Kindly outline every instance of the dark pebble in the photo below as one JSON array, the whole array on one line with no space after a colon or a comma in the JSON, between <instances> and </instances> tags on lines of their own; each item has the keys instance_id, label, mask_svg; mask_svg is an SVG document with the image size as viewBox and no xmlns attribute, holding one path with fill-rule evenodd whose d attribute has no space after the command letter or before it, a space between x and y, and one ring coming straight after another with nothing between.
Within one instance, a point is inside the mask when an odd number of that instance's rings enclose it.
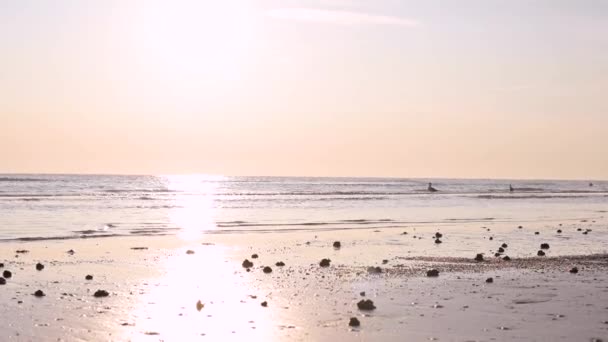
<instances>
[{"instance_id":1,"label":"dark pebble","mask_svg":"<svg viewBox=\"0 0 608 342\"><path fill-rule=\"evenodd\" d=\"M518 229L522 229L524 227L522 226L518 226Z\"/></svg>"},{"instance_id":2,"label":"dark pebble","mask_svg":"<svg viewBox=\"0 0 608 342\"><path fill-rule=\"evenodd\" d=\"M500 257L501 255L501 253L497 253L499 252L495 253L495 257Z\"/></svg>"},{"instance_id":3,"label":"dark pebble","mask_svg":"<svg viewBox=\"0 0 608 342\"><path fill-rule=\"evenodd\" d=\"M573 267L569 272L575 274L579 272L577 271L579 271L577 267Z\"/></svg>"},{"instance_id":4,"label":"dark pebble","mask_svg":"<svg viewBox=\"0 0 608 342\"><path fill-rule=\"evenodd\" d=\"M0 263L0 268L4 268L4 263Z\"/></svg>"},{"instance_id":5,"label":"dark pebble","mask_svg":"<svg viewBox=\"0 0 608 342\"><path fill-rule=\"evenodd\" d=\"M367 271L369 272L367 273L373 274L377 274L382 273L382 271L381 267L368 267Z\"/></svg>"},{"instance_id":6,"label":"dark pebble","mask_svg":"<svg viewBox=\"0 0 608 342\"><path fill-rule=\"evenodd\" d=\"M258 258L258 254L253 254L251 255L252 259L254 259Z\"/></svg>"},{"instance_id":7,"label":"dark pebble","mask_svg":"<svg viewBox=\"0 0 608 342\"><path fill-rule=\"evenodd\" d=\"M262 308L263 307L267 307L268 305L267 301L265 301L261 303Z\"/></svg>"},{"instance_id":8,"label":"dark pebble","mask_svg":"<svg viewBox=\"0 0 608 342\"><path fill-rule=\"evenodd\" d=\"M502 260L507 261L511 261L511 258L508 256L506 256L502 258L504 259Z\"/></svg>"},{"instance_id":9,"label":"dark pebble","mask_svg":"<svg viewBox=\"0 0 608 342\"><path fill-rule=\"evenodd\" d=\"M533 234L538 235L539 235L539 232L537 231Z\"/></svg>"},{"instance_id":10,"label":"dark pebble","mask_svg":"<svg viewBox=\"0 0 608 342\"><path fill-rule=\"evenodd\" d=\"M279 267L285 266L285 263L281 261L280 261L275 264L278 268Z\"/></svg>"},{"instance_id":11,"label":"dark pebble","mask_svg":"<svg viewBox=\"0 0 608 342\"><path fill-rule=\"evenodd\" d=\"M562 233L562 231L563 230L559 229L558 228L557 233Z\"/></svg>"},{"instance_id":12,"label":"dark pebble","mask_svg":"<svg viewBox=\"0 0 608 342\"><path fill-rule=\"evenodd\" d=\"M537 253L537 256L545 256L545 252L541 250L540 249Z\"/></svg>"},{"instance_id":13,"label":"dark pebble","mask_svg":"<svg viewBox=\"0 0 608 342\"><path fill-rule=\"evenodd\" d=\"M45 266L43 264L39 263L37 263L36 266L36 270L40 271L44 269Z\"/></svg>"},{"instance_id":14,"label":"dark pebble","mask_svg":"<svg viewBox=\"0 0 608 342\"><path fill-rule=\"evenodd\" d=\"M550 247L548 243L542 243L540 246L541 249L549 249Z\"/></svg>"},{"instance_id":15,"label":"dark pebble","mask_svg":"<svg viewBox=\"0 0 608 342\"><path fill-rule=\"evenodd\" d=\"M39 297L44 297L45 295L45 293L41 290L37 290L34 294L34 296Z\"/></svg>"},{"instance_id":16,"label":"dark pebble","mask_svg":"<svg viewBox=\"0 0 608 342\"><path fill-rule=\"evenodd\" d=\"M68 250L67 253L71 255L75 254L75 251L72 249ZM130 248L133 249L148 249L145 247L133 247L135 248Z\"/></svg>"},{"instance_id":17,"label":"dark pebble","mask_svg":"<svg viewBox=\"0 0 608 342\"><path fill-rule=\"evenodd\" d=\"M329 259L322 259L320 263L318 264L322 267L329 267L330 265L331 260Z\"/></svg>"},{"instance_id":18,"label":"dark pebble","mask_svg":"<svg viewBox=\"0 0 608 342\"><path fill-rule=\"evenodd\" d=\"M409 233L407 232L403 232L402 235L407 235Z\"/></svg>"},{"instance_id":19,"label":"dark pebble","mask_svg":"<svg viewBox=\"0 0 608 342\"><path fill-rule=\"evenodd\" d=\"M504 253L505 249L504 251L504 248L500 247L498 250L499 253Z\"/></svg>"},{"instance_id":20,"label":"dark pebble","mask_svg":"<svg viewBox=\"0 0 608 342\"><path fill-rule=\"evenodd\" d=\"M484 260L483 256L484 255L480 253L478 254L477 254L474 260L477 261L482 261Z\"/></svg>"},{"instance_id":21,"label":"dark pebble","mask_svg":"<svg viewBox=\"0 0 608 342\"><path fill-rule=\"evenodd\" d=\"M93 280L93 276L91 275L86 275L85 278L85 280Z\"/></svg>"},{"instance_id":22,"label":"dark pebble","mask_svg":"<svg viewBox=\"0 0 608 342\"><path fill-rule=\"evenodd\" d=\"M439 244L443 242L439 239L436 239L435 242L435 244Z\"/></svg>"},{"instance_id":23,"label":"dark pebble","mask_svg":"<svg viewBox=\"0 0 608 342\"><path fill-rule=\"evenodd\" d=\"M366 297L364 296L366 296L366 292L365 291L361 291L363 292L360 292L360 296Z\"/></svg>"},{"instance_id":24,"label":"dark pebble","mask_svg":"<svg viewBox=\"0 0 608 342\"><path fill-rule=\"evenodd\" d=\"M431 269L433 270L428 270L426 274L428 278L429 277L438 277L439 275L439 271L435 269Z\"/></svg>"},{"instance_id":25,"label":"dark pebble","mask_svg":"<svg viewBox=\"0 0 608 342\"><path fill-rule=\"evenodd\" d=\"M16 253L21 254L29 253L29 251L27 250L17 250Z\"/></svg>"},{"instance_id":26,"label":"dark pebble","mask_svg":"<svg viewBox=\"0 0 608 342\"><path fill-rule=\"evenodd\" d=\"M254 264L247 259L245 259L242 264L242 267L246 268L250 268L253 267Z\"/></svg>"},{"instance_id":27,"label":"dark pebble","mask_svg":"<svg viewBox=\"0 0 608 342\"><path fill-rule=\"evenodd\" d=\"M103 290L98 290L94 293L94 297L100 298L101 297L105 297L109 296L109 293L107 291Z\"/></svg>"},{"instance_id":28,"label":"dark pebble","mask_svg":"<svg viewBox=\"0 0 608 342\"><path fill-rule=\"evenodd\" d=\"M588 231L585 231L581 234L586 235L588 234Z\"/></svg>"},{"instance_id":29,"label":"dark pebble","mask_svg":"<svg viewBox=\"0 0 608 342\"><path fill-rule=\"evenodd\" d=\"M266 273L271 273L272 271L271 267L267 266L263 268L263 272Z\"/></svg>"},{"instance_id":30,"label":"dark pebble","mask_svg":"<svg viewBox=\"0 0 608 342\"><path fill-rule=\"evenodd\" d=\"M388 260L387 259L383 259L382 262L382 264L387 264L388 262Z\"/></svg>"},{"instance_id":31,"label":"dark pebble","mask_svg":"<svg viewBox=\"0 0 608 342\"><path fill-rule=\"evenodd\" d=\"M0 278L0 285L5 285L6 283L6 279L1 277Z\"/></svg>"},{"instance_id":32,"label":"dark pebble","mask_svg":"<svg viewBox=\"0 0 608 342\"><path fill-rule=\"evenodd\" d=\"M337 249L341 248L341 244L340 241L336 241L333 243L333 247Z\"/></svg>"},{"instance_id":33,"label":"dark pebble","mask_svg":"<svg viewBox=\"0 0 608 342\"><path fill-rule=\"evenodd\" d=\"M357 327L360 326L360 321L355 317L351 317L349 322L349 326L353 327Z\"/></svg>"},{"instance_id":34,"label":"dark pebble","mask_svg":"<svg viewBox=\"0 0 608 342\"><path fill-rule=\"evenodd\" d=\"M489 237L489 240L492 241L493 239L493 237Z\"/></svg>"},{"instance_id":35,"label":"dark pebble","mask_svg":"<svg viewBox=\"0 0 608 342\"><path fill-rule=\"evenodd\" d=\"M505 243L504 243L500 246L503 248L507 248L509 246Z\"/></svg>"},{"instance_id":36,"label":"dark pebble","mask_svg":"<svg viewBox=\"0 0 608 342\"><path fill-rule=\"evenodd\" d=\"M357 303L357 307L361 310L371 311L372 310L376 309L376 307L374 305L373 301L369 300L362 300Z\"/></svg>"},{"instance_id":37,"label":"dark pebble","mask_svg":"<svg viewBox=\"0 0 608 342\"><path fill-rule=\"evenodd\" d=\"M491 277L486 279L486 283L493 283L493 278Z\"/></svg>"},{"instance_id":38,"label":"dark pebble","mask_svg":"<svg viewBox=\"0 0 608 342\"><path fill-rule=\"evenodd\" d=\"M3 272L3 277L8 279L9 278L13 277L12 276L12 272L7 270L6 270L4 271Z\"/></svg>"},{"instance_id":39,"label":"dark pebble","mask_svg":"<svg viewBox=\"0 0 608 342\"><path fill-rule=\"evenodd\" d=\"M577 231L582 231L582 229L580 228L578 228Z\"/></svg>"},{"instance_id":40,"label":"dark pebble","mask_svg":"<svg viewBox=\"0 0 608 342\"><path fill-rule=\"evenodd\" d=\"M441 238L443 236L440 232L436 232L435 235L436 238Z\"/></svg>"}]
</instances>

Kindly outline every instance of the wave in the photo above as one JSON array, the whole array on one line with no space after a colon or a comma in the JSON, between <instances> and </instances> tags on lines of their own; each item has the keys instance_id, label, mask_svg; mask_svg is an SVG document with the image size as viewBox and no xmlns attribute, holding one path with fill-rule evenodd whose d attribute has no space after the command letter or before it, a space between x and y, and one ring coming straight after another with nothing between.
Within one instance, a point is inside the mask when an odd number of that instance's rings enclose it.
<instances>
[{"instance_id":1,"label":"wave","mask_svg":"<svg viewBox=\"0 0 608 342\"><path fill-rule=\"evenodd\" d=\"M112 193L177 193L182 192L177 190L164 189L160 188L162 189L115 189L101 190L101 192Z\"/></svg>"},{"instance_id":2,"label":"wave","mask_svg":"<svg viewBox=\"0 0 608 342\"><path fill-rule=\"evenodd\" d=\"M0 177L0 182L47 182L51 181L47 179L35 178L30 178L10 177Z\"/></svg>"},{"instance_id":3,"label":"wave","mask_svg":"<svg viewBox=\"0 0 608 342\"><path fill-rule=\"evenodd\" d=\"M534 195L480 195L476 198L485 199L510 199L514 200L519 199L547 199L564 198L568 199L575 198L593 197L588 195L578 195L574 194L568 195L557 195L545 194L547 195L540 194ZM601 197L608 197L607 193L602 195Z\"/></svg>"},{"instance_id":4,"label":"wave","mask_svg":"<svg viewBox=\"0 0 608 342\"><path fill-rule=\"evenodd\" d=\"M279 222L275 223L261 222L233 221L221 221L215 222L218 228L251 227L301 227L336 226L347 226L351 227L362 226L368 226L372 225L379 228L390 227L395 225L414 224L444 223L457 222L483 222L494 221L496 218L453 218L435 221L401 221L389 219L351 219L332 221L291 222Z\"/></svg>"}]
</instances>

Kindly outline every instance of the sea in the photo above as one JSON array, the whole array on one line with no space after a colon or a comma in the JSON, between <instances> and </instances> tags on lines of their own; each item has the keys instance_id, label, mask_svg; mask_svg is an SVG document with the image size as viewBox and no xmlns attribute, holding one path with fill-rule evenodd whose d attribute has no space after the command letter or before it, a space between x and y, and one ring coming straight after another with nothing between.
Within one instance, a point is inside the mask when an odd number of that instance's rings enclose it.
<instances>
[{"instance_id":1,"label":"sea","mask_svg":"<svg viewBox=\"0 0 608 342\"><path fill-rule=\"evenodd\" d=\"M558 222L566 220L590 220L604 216L608 209L608 181L452 179L361 178L259 177L234 177L207 175L169 175L165 176L0 174L0 241L22 241L137 236L177 235L187 231L206 234L286 233L290 232L371 229L400 229L413 226L469 225L499 222L516 225L528 222ZM426 190L430 181L438 191L433 193Z\"/></svg>"}]
</instances>

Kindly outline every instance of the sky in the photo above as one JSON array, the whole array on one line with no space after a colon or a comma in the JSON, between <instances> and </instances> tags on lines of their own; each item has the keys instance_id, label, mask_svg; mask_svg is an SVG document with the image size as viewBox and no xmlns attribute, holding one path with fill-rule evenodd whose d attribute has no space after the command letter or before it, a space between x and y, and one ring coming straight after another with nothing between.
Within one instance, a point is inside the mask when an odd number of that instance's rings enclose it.
<instances>
[{"instance_id":1,"label":"sky","mask_svg":"<svg viewBox=\"0 0 608 342\"><path fill-rule=\"evenodd\" d=\"M224 174L230 175L510 178L608 179L608 0L517 0L281 0L171 0L0 0L0 173Z\"/></svg>"}]
</instances>

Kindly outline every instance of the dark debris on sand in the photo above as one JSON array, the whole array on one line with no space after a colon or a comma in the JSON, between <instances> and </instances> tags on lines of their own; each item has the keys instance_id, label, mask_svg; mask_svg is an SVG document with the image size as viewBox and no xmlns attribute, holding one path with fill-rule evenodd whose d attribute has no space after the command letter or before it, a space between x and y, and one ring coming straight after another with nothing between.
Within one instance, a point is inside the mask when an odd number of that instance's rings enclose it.
<instances>
[{"instance_id":1,"label":"dark debris on sand","mask_svg":"<svg viewBox=\"0 0 608 342\"><path fill-rule=\"evenodd\" d=\"M266 266L263 268L263 272L267 274L270 273L272 273L272 268L268 266Z\"/></svg>"},{"instance_id":2,"label":"dark debris on sand","mask_svg":"<svg viewBox=\"0 0 608 342\"><path fill-rule=\"evenodd\" d=\"M333 247L337 249L341 248L341 243L340 241L336 241L333 243Z\"/></svg>"},{"instance_id":3,"label":"dark debris on sand","mask_svg":"<svg viewBox=\"0 0 608 342\"><path fill-rule=\"evenodd\" d=\"M426 272L426 276L429 277L438 277L439 275L439 271L435 269L431 269L433 270L429 270Z\"/></svg>"},{"instance_id":4,"label":"dark debris on sand","mask_svg":"<svg viewBox=\"0 0 608 342\"><path fill-rule=\"evenodd\" d=\"M46 267L43 264L39 263L37 263L36 266L36 270L40 271L44 269Z\"/></svg>"},{"instance_id":5,"label":"dark debris on sand","mask_svg":"<svg viewBox=\"0 0 608 342\"><path fill-rule=\"evenodd\" d=\"M595 269L608 269L608 254L592 254L590 255L582 255L547 257L509 258L506 263L504 259L493 259L480 263L474 262L470 258L454 257L431 257L427 256L405 257L395 257L396 262L394 266L386 270L387 276L396 276L400 275L419 276L428 270L433 268L440 269L444 272L465 272L482 273L495 270L515 268L518 269L536 269L541 268L547 270L553 270L557 272L563 272L565 265L575 265L580 269L586 266Z\"/></svg>"},{"instance_id":6,"label":"dark debris on sand","mask_svg":"<svg viewBox=\"0 0 608 342\"><path fill-rule=\"evenodd\" d=\"M493 279L494 278L490 277L488 278L487 278L485 282L488 283L493 283Z\"/></svg>"},{"instance_id":7,"label":"dark debris on sand","mask_svg":"<svg viewBox=\"0 0 608 342\"><path fill-rule=\"evenodd\" d=\"M248 269L254 266L254 264L250 261L247 259L245 259L242 263L242 267L243 267Z\"/></svg>"},{"instance_id":8,"label":"dark debris on sand","mask_svg":"<svg viewBox=\"0 0 608 342\"><path fill-rule=\"evenodd\" d=\"M267 307L268 305L267 301L265 301L261 303L262 308L263 307Z\"/></svg>"},{"instance_id":9,"label":"dark debris on sand","mask_svg":"<svg viewBox=\"0 0 608 342\"><path fill-rule=\"evenodd\" d=\"M542 243L540 246L541 249L549 249L550 247L548 243Z\"/></svg>"},{"instance_id":10,"label":"dark debris on sand","mask_svg":"<svg viewBox=\"0 0 608 342\"><path fill-rule=\"evenodd\" d=\"M537 256L545 256L546 254L544 251L540 250L537 252Z\"/></svg>"},{"instance_id":11,"label":"dark debris on sand","mask_svg":"<svg viewBox=\"0 0 608 342\"><path fill-rule=\"evenodd\" d=\"M252 254L251 257L253 259L257 259L259 257L258 254Z\"/></svg>"},{"instance_id":12,"label":"dark debris on sand","mask_svg":"<svg viewBox=\"0 0 608 342\"><path fill-rule=\"evenodd\" d=\"M109 296L109 292L105 290L98 290L94 293L94 297L98 298L102 297L106 297Z\"/></svg>"},{"instance_id":13,"label":"dark debris on sand","mask_svg":"<svg viewBox=\"0 0 608 342\"><path fill-rule=\"evenodd\" d=\"M355 317L351 317L349 322L349 326L354 327L359 327L360 325L360 321Z\"/></svg>"},{"instance_id":14,"label":"dark debris on sand","mask_svg":"<svg viewBox=\"0 0 608 342\"><path fill-rule=\"evenodd\" d=\"M12 272L8 270L4 270L6 271L3 271L3 277L8 279L12 277Z\"/></svg>"},{"instance_id":15,"label":"dark debris on sand","mask_svg":"<svg viewBox=\"0 0 608 342\"><path fill-rule=\"evenodd\" d=\"M357 306L360 311L361 310L366 311L370 311L376 309L376 308L372 300L362 300L357 303Z\"/></svg>"},{"instance_id":16,"label":"dark debris on sand","mask_svg":"<svg viewBox=\"0 0 608 342\"><path fill-rule=\"evenodd\" d=\"M483 255L484 254L478 253L475 258L474 260L480 262L484 260Z\"/></svg>"},{"instance_id":17,"label":"dark debris on sand","mask_svg":"<svg viewBox=\"0 0 608 342\"><path fill-rule=\"evenodd\" d=\"M85 280L93 280L93 276L91 275L86 275L85 278Z\"/></svg>"},{"instance_id":18,"label":"dark debris on sand","mask_svg":"<svg viewBox=\"0 0 608 342\"><path fill-rule=\"evenodd\" d=\"M5 285L6 283L6 279L2 277L0 277L0 285Z\"/></svg>"},{"instance_id":19,"label":"dark debris on sand","mask_svg":"<svg viewBox=\"0 0 608 342\"><path fill-rule=\"evenodd\" d=\"M322 259L320 263L318 264L322 267L329 267L330 265L331 260L329 259Z\"/></svg>"},{"instance_id":20,"label":"dark debris on sand","mask_svg":"<svg viewBox=\"0 0 608 342\"><path fill-rule=\"evenodd\" d=\"M276 263L275 266L280 267L286 266L285 265L285 263L281 261L280 261Z\"/></svg>"},{"instance_id":21,"label":"dark debris on sand","mask_svg":"<svg viewBox=\"0 0 608 342\"><path fill-rule=\"evenodd\" d=\"M575 274L579 272L578 268L577 267L573 267L569 272L573 274Z\"/></svg>"},{"instance_id":22,"label":"dark debris on sand","mask_svg":"<svg viewBox=\"0 0 608 342\"><path fill-rule=\"evenodd\" d=\"M42 290L39 290L35 291L33 295L36 297L44 297L45 295L45 294Z\"/></svg>"}]
</instances>

